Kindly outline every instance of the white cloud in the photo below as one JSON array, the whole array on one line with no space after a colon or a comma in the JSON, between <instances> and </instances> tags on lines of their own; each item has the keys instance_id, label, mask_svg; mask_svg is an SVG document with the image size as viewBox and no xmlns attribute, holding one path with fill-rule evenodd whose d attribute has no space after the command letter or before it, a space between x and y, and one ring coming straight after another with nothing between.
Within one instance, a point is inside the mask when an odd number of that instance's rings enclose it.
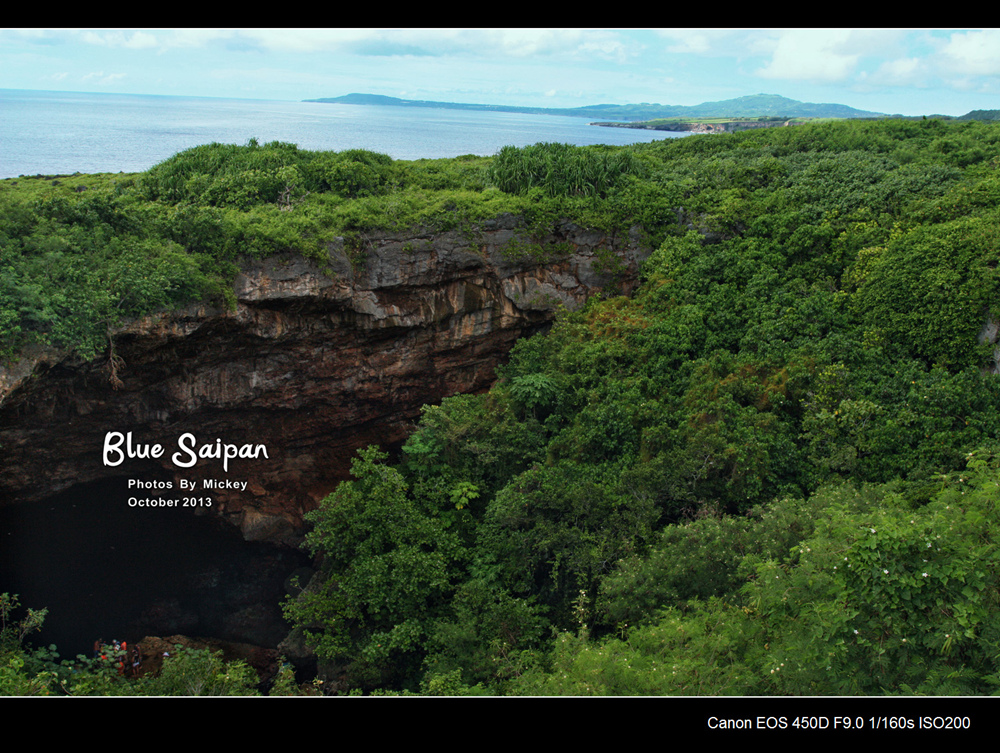
<instances>
[{"instance_id":1,"label":"white cloud","mask_svg":"<svg viewBox=\"0 0 1000 753\"><path fill-rule=\"evenodd\" d=\"M629 56L629 52L627 46L619 41L611 39L601 39L582 43L576 50L585 57L598 57L610 61L618 63L625 63Z\"/></svg>"},{"instance_id":2,"label":"white cloud","mask_svg":"<svg viewBox=\"0 0 1000 753\"><path fill-rule=\"evenodd\" d=\"M102 71L85 74L82 78L82 80L87 82L101 84L112 84L125 78L126 74L122 73L116 73L106 74Z\"/></svg>"},{"instance_id":3,"label":"white cloud","mask_svg":"<svg viewBox=\"0 0 1000 753\"><path fill-rule=\"evenodd\" d=\"M502 29L490 30L483 33L483 40L495 51L508 56L517 57L531 57L561 52L574 47L582 41L583 32L576 30L528 29ZM480 32L472 32L471 38L479 37Z\"/></svg>"},{"instance_id":4,"label":"white cloud","mask_svg":"<svg viewBox=\"0 0 1000 753\"><path fill-rule=\"evenodd\" d=\"M941 50L945 66L953 72L966 75L1000 76L1000 30L995 29L953 33L948 42Z\"/></svg>"},{"instance_id":5,"label":"white cloud","mask_svg":"<svg viewBox=\"0 0 1000 753\"><path fill-rule=\"evenodd\" d=\"M891 78L900 79L910 79L923 67L920 59L916 58L906 58L884 62L879 69L879 73Z\"/></svg>"},{"instance_id":6,"label":"white cloud","mask_svg":"<svg viewBox=\"0 0 1000 753\"><path fill-rule=\"evenodd\" d=\"M912 86L927 87L931 78L926 60L915 57L905 57L885 61L875 70L869 73L863 71L857 75L857 82L872 86L881 86L904 87Z\"/></svg>"},{"instance_id":7,"label":"white cloud","mask_svg":"<svg viewBox=\"0 0 1000 753\"><path fill-rule=\"evenodd\" d=\"M80 34L80 38L86 43L90 44L103 45L107 44L106 40L99 33L92 31L85 31Z\"/></svg>"},{"instance_id":8,"label":"white cloud","mask_svg":"<svg viewBox=\"0 0 1000 753\"><path fill-rule=\"evenodd\" d=\"M673 45L668 46L667 51L673 53L692 53L699 54L708 52L711 46L710 41L704 34L692 33L691 35L684 38L677 43Z\"/></svg>"},{"instance_id":9,"label":"white cloud","mask_svg":"<svg viewBox=\"0 0 1000 753\"><path fill-rule=\"evenodd\" d=\"M151 34L143 32L136 32L122 44L129 49L140 49L157 47L158 43L155 37Z\"/></svg>"},{"instance_id":10,"label":"white cloud","mask_svg":"<svg viewBox=\"0 0 1000 753\"><path fill-rule=\"evenodd\" d=\"M734 31L722 29L658 29L657 34L671 42L664 50L672 54L727 55L737 54L734 48ZM741 33L738 38L742 39Z\"/></svg>"},{"instance_id":11,"label":"white cloud","mask_svg":"<svg viewBox=\"0 0 1000 753\"><path fill-rule=\"evenodd\" d=\"M823 81L832 82L847 79L856 69L861 54L852 50L851 30L819 29L796 29L781 34L774 49L770 62L756 72L759 76L770 79Z\"/></svg>"},{"instance_id":12,"label":"white cloud","mask_svg":"<svg viewBox=\"0 0 1000 753\"><path fill-rule=\"evenodd\" d=\"M179 29L172 29L162 40L163 48L183 48L202 47L213 41L220 39L229 39L235 35L237 31L230 29L206 29L183 28Z\"/></svg>"},{"instance_id":13,"label":"white cloud","mask_svg":"<svg viewBox=\"0 0 1000 753\"><path fill-rule=\"evenodd\" d=\"M100 31L86 30L79 35L85 43L111 47L123 47L131 49L142 49L155 47L159 44L155 36L149 33L140 31Z\"/></svg>"},{"instance_id":14,"label":"white cloud","mask_svg":"<svg viewBox=\"0 0 1000 753\"><path fill-rule=\"evenodd\" d=\"M368 29L302 28L298 29L286 28L264 28L260 29L241 29L234 33L239 38L251 40L269 51L290 52L314 52L331 51L344 44L369 38L376 30Z\"/></svg>"},{"instance_id":15,"label":"white cloud","mask_svg":"<svg viewBox=\"0 0 1000 753\"><path fill-rule=\"evenodd\" d=\"M367 55L405 55L409 54L444 55L452 54L494 57L526 58L550 55L590 56L619 61L629 55L629 46L616 31L604 30L518 28L474 29L424 28L407 29L339 28L269 28L203 29L184 28L180 29L145 31L112 31L82 30L79 35L87 43L120 46L159 46L164 49L205 47L215 42L225 42L233 48L287 53L356 52Z\"/></svg>"}]
</instances>

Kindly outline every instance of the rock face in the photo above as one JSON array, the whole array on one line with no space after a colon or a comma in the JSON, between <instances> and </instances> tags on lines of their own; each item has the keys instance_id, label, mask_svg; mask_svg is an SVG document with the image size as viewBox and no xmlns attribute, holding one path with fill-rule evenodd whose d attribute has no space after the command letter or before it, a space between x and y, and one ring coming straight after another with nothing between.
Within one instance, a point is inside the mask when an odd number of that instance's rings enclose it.
<instances>
[{"instance_id":1,"label":"rock face","mask_svg":"<svg viewBox=\"0 0 1000 753\"><path fill-rule=\"evenodd\" d=\"M246 539L295 542L304 514L346 476L356 449L374 442L388 447L404 440L424 406L451 395L485 390L495 378L495 368L517 339L545 327L560 306L579 308L590 295L631 293L640 263L649 253L637 231L619 239L563 222L541 241L530 239L516 218L505 215L474 232L434 234L416 229L407 234L372 236L353 265L342 242L331 244L325 264L292 254L246 263L235 284L236 307L230 310L201 305L132 322L115 334L119 387L113 388L108 357L84 362L39 349L0 373L0 502L34 501L83 482L112 478L158 480L161 486L127 491L140 500L211 496L208 511L239 525ZM106 465L104 447L108 432L131 433L132 446L162 445L161 456L128 458L118 465ZM190 468L178 441L188 433L197 447L266 447L266 456L223 459L203 456ZM204 490L205 480L223 481L228 488ZM181 488L181 479L197 482L194 495Z\"/></svg>"},{"instance_id":2,"label":"rock face","mask_svg":"<svg viewBox=\"0 0 1000 753\"><path fill-rule=\"evenodd\" d=\"M985 371L993 375L1000 375L1000 345L997 344L1000 339L1000 320L991 311L987 315L986 319L978 335L978 342L983 345L988 344L994 346L992 352L992 365L985 367Z\"/></svg>"}]
</instances>

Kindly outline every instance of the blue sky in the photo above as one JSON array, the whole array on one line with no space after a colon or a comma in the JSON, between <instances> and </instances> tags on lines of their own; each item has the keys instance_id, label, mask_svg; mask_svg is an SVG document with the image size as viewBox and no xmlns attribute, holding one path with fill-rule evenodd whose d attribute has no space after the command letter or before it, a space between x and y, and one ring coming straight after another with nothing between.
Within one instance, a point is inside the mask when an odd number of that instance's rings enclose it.
<instances>
[{"instance_id":1,"label":"blue sky","mask_svg":"<svg viewBox=\"0 0 1000 753\"><path fill-rule=\"evenodd\" d=\"M688 105L759 93L777 94L807 102L832 102L885 113L960 115L974 109L1000 109L1000 29L552 29L439 29L433 28L381 29L95 29L0 29L0 88L297 100L364 92L415 99L557 107L645 102Z\"/></svg>"}]
</instances>

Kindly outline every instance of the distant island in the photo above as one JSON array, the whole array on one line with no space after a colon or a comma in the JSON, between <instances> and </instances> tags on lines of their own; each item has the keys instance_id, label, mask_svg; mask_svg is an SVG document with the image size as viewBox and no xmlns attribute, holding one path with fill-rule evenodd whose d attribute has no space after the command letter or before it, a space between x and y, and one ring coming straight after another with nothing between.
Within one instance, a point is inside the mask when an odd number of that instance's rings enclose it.
<instances>
[{"instance_id":1,"label":"distant island","mask_svg":"<svg viewBox=\"0 0 1000 753\"><path fill-rule=\"evenodd\" d=\"M556 115L618 121L650 121L669 118L702 119L724 118L728 119L775 118L782 120L801 118L891 118L887 114L858 110L845 105L804 103L777 95L760 94L691 106L644 103L619 105L611 104L599 104L573 108L552 108L411 100L381 95L353 93L338 97L303 100L309 102L342 104L450 109Z\"/></svg>"},{"instance_id":2,"label":"distant island","mask_svg":"<svg viewBox=\"0 0 1000 753\"><path fill-rule=\"evenodd\" d=\"M573 108L553 108L414 100L371 94L353 93L338 97L303 100L309 102L357 105L411 107L540 114L587 118L597 121L590 124L596 126L707 133L715 133L793 125L821 119L920 119L926 117L947 120L999 120L999 110L975 110L959 117L943 115L908 116L859 110L845 105L805 103L778 95L759 94L690 106L645 103L618 105L599 104Z\"/></svg>"}]
</instances>

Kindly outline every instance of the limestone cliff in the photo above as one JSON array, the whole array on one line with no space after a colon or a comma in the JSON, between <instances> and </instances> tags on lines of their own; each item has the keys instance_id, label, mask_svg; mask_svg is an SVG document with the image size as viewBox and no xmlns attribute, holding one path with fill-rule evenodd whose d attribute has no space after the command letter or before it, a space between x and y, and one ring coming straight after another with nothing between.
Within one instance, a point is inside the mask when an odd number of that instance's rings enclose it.
<instances>
[{"instance_id":1,"label":"limestone cliff","mask_svg":"<svg viewBox=\"0 0 1000 753\"><path fill-rule=\"evenodd\" d=\"M394 445L406 438L422 407L450 395L485 390L495 378L495 368L517 339L545 327L560 306L579 307L591 294L630 292L636 283L639 264L648 253L637 231L618 238L563 222L544 239L529 239L516 217L504 216L470 232L374 234L352 264L343 242L331 244L325 264L292 254L245 263L234 287L236 306L230 310L203 305L133 321L115 333L121 385L114 390L106 357L86 362L52 351L36 350L0 372L0 502L37 500L78 483L114 477L156 479L173 484L170 491L129 492L145 497L180 498L179 479L245 481L246 488L212 491L213 505L206 510L240 526L247 540L295 541L304 514L345 477L356 449L369 443ZM170 462L179 436L193 433L200 443L264 444L269 457L233 459L224 473L221 461L204 457L191 469ZM166 450L160 458L130 459L113 468L102 461L105 435L132 432L135 443L161 443Z\"/></svg>"}]
</instances>

